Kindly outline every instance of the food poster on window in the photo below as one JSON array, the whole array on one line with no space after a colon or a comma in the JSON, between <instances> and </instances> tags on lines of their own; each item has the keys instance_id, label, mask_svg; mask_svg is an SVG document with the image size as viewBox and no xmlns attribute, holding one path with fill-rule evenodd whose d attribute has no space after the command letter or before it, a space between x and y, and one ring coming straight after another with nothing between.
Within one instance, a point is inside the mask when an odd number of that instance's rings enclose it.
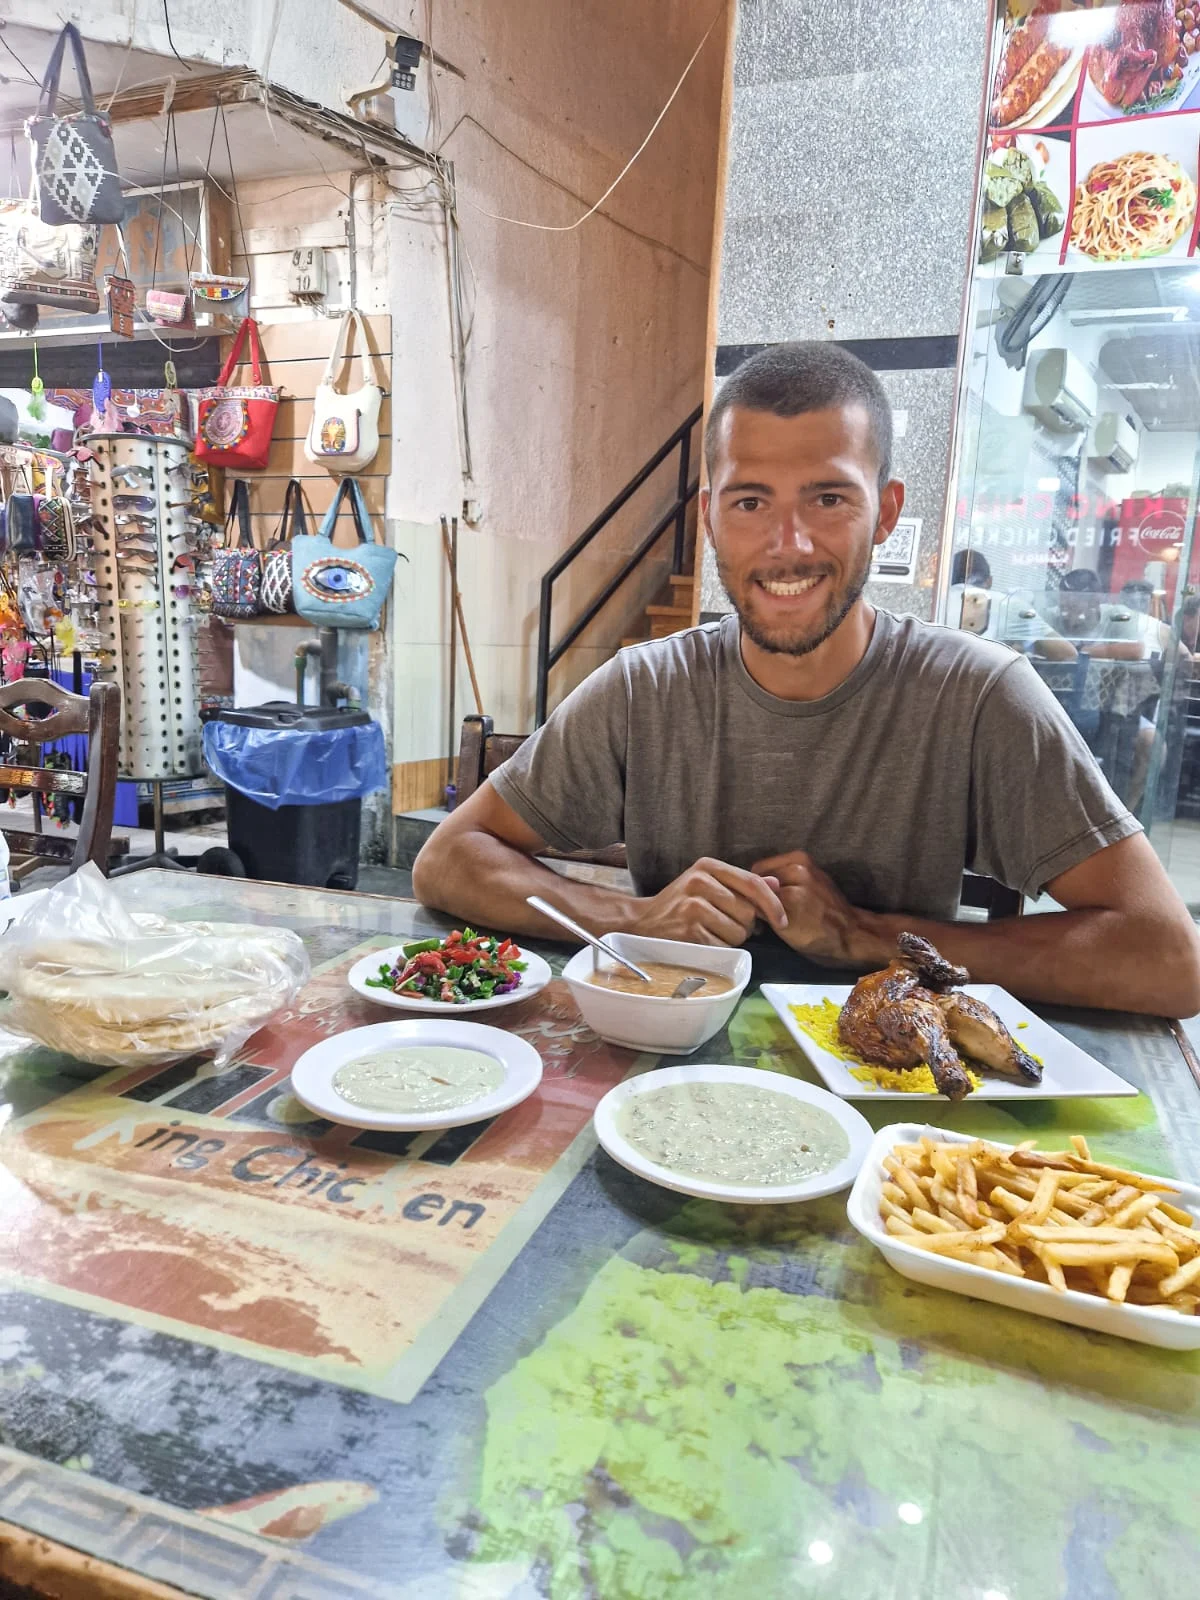
<instances>
[{"instance_id":1,"label":"food poster on window","mask_svg":"<svg viewBox=\"0 0 1200 1600\"><path fill-rule=\"evenodd\" d=\"M1197 189L1200 142L1200 0L1110 0L1102 5L1080 0L1009 0L992 86L977 252L980 275L1024 274L1157 264L1189 264L1196 256L1198 225Z\"/></svg>"}]
</instances>

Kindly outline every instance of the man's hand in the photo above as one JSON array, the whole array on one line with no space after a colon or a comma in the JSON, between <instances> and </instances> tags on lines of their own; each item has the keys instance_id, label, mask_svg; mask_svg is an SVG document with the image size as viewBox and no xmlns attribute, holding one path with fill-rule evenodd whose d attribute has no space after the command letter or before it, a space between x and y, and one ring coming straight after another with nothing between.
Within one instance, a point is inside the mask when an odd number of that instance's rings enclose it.
<instances>
[{"instance_id":1,"label":"man's hand","mask_svg":"<svg viewBox=\"0 0 1200 1600\"><path fill-rule=\"evenodd\" d=\"M775 929L790 947L815 961L841 965L861 964L866 955L860 913L851 905L831 878L804 851L794 851L757 862L753 872L779 882L778 896L788 917L786 927Z\"/></svg>"},{"instance_id":2,"label":"man's hand","mask_svg":"<svg viewBox=\"0 0 1200 1600\"><path fill-rule=\"evenodd\" d=\"M705 944L739 946L744 943L761 917L782 937L787 938L787 915L777 892L779 885L775 878L744 870L718 860L705 858L697 862L657 895L638 902L631 931L647 936Z\"/></svg>"}]
</instances>

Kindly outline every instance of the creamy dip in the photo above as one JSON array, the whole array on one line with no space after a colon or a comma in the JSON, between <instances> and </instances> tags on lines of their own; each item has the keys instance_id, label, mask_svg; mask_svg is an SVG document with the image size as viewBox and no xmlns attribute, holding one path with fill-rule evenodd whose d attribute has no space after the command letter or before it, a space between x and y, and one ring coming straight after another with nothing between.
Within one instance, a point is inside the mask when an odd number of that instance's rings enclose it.
<instances>
[{"instance_id":1,"label":"creamy dip","mask_svg":"<svg viewBox=\"0 0 1200 1600\"><path fill-rule=\"evenodd\" d=\"M393 1113L417 1113L447 1110L468 1104L500 1087L505 1075L503 1066L495 1058L477 1050L442 1046L413 1045L373 1052L348 1063L334 1072L332 1087L345 1101L360 1108Z\"/></svg>"},{"instance_id":2,"label":"creamy dip","mask_svg":"<svg viewBox=\"0 0 1200 1600\"><path fill-rule=\"evenodd\" d=\"M680 1175L728 1184L773 1186L791 1184L829 1171L849 1154L849 1139L831 1114L774 1090L735 1083L673 1084L630 1097L617 1116L619 1131L640 1154Z\"/></svg>"}]
</instances>

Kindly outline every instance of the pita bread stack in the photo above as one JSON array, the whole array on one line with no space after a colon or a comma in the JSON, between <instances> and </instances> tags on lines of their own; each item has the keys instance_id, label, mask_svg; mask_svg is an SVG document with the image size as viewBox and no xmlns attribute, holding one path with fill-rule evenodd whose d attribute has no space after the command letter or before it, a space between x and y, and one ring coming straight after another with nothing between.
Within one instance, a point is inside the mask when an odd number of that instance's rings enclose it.
<instances>
[{"instance_id":1,"label":"pita bread stack","mask_svg":"<svg viewBox=\"0 0 1200 1600\"><path fill-rule=\"evenodd\" d=\"M116 1066L172 1060L240 1043L292 998L309 972L307 958L298 935L283 929L224 923L177 923L145 913L132 913L133 937L111 939L33 934L6 951L2 971L10 993L4 1026L25 1033L50 1048L94 1064Z\"/></svg>"}]
</instances>

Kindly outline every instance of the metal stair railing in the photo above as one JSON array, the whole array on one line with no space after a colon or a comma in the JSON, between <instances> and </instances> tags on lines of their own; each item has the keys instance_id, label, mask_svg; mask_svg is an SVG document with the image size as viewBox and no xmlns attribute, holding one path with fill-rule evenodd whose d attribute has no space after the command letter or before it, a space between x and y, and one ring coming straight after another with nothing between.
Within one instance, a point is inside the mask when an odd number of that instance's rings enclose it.
<instances>
[{"instance_id":1,"label":"metal stair railing","mask_svg":"<svg viewBox=\"0 0 1200 1600\"><path fill-rule=\"evenodd\" d=\"M685 552L687 510L699 487L699 476L691 477L692 432L702 416L703 407L697 407L618 493L610 503L543 576L541 581L537 664L535 727L546 720L549 676L554 666L633 572L637 569L669 527L675 525L672 574L681 574ZM604 529L641 486L677 449L679 457L676 498L648 535L557 642L551 645L553 590L555 582Z\"/></svg>"}]
</instances>

